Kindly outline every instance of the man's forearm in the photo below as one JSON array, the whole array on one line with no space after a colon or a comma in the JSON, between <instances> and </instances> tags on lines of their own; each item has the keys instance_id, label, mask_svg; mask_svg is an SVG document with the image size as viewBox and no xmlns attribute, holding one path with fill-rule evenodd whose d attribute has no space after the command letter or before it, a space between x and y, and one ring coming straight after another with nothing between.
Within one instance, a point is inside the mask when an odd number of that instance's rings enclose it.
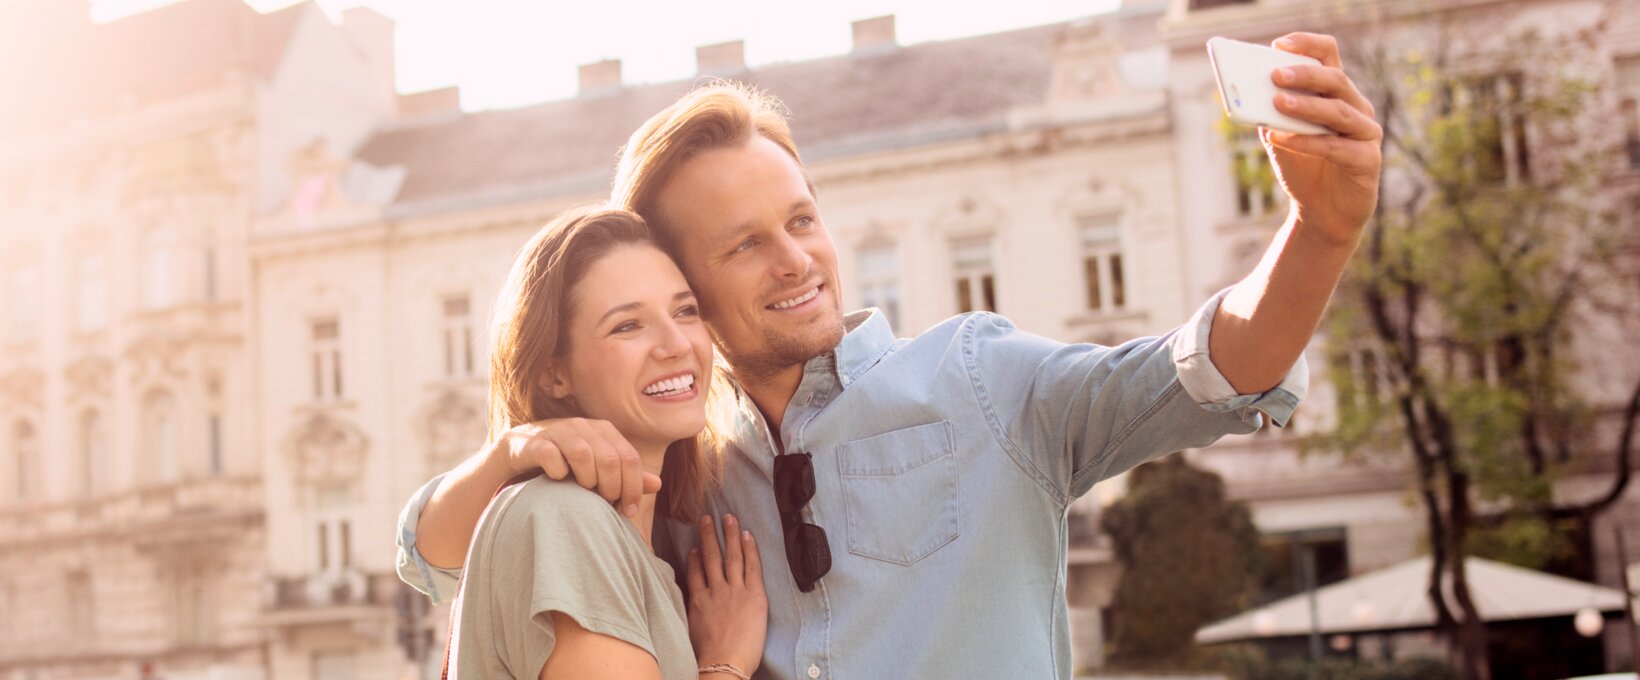
<instances>
[{"instance_id":1,"label":"man's forearm","mask_svg":"<svg viewBox=\"0 0 1640 680\"><path fill-rule=\"evenodd\" d=\"M1233 286L1215 312L1209 339L1209 357L1239 395L1262 393L1278 385L1309 342L1349 260L1359 242L1359 237L1345 242L1324 236L1290 216L1253 272Z\"/></svg>"},{"instance_id":2,"label":"man's forearm","mask_svg":"<svg viewBox=\"0 0 1640 680\"><path fill-rule=\"evenodd\" d=\"M487 447L463 462L444 476L417 519L415 548L428 563L438 568L451 569L463 566L477 522L498 488L510 478L510 473L495 455L491 455L491 447Z\"/></svg>"}]
</instances>

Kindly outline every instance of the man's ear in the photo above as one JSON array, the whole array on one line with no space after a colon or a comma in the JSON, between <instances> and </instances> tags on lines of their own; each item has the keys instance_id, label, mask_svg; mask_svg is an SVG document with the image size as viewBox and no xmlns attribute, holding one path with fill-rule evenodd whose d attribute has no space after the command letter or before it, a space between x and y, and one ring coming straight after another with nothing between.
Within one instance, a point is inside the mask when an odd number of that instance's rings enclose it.
<instances>
[{"instance_id":1,"label":"man's ear","mask_svg":"<svg viewBox=\"0 0 1640 680\"><path fill-rule=\"evenodd\" d=\"M558 361L554 360L548 362L548 366L542 373L538 380L538 386L550 397L556 399L565 399L573 394L567 373Z\"/></svg>"}]
</instances>

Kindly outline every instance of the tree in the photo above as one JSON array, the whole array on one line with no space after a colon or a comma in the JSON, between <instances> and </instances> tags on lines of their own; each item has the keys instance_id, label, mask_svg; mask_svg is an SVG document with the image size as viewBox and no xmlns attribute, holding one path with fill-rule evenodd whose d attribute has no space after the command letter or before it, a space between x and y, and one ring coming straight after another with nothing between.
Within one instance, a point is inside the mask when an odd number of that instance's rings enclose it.
<instances>
[{"instance_id":1,"label":"tree","mask_svg":"<svg viewBox=\"0 0 1640 680\"><path fill-rule=\"evenodd\" d=\"M1112 663L1123 667L1153 667L1175 664L1192 654L1194 632L1204 624L1235 612L1252 593L1258 557L1257 534L1246 507L1227 499L1223 481L1217 474L1192 466L1182 455L1175 455L1138 467L1130 473L1128 493L1101 515L1101 529L1112 538L1117 560L1123 567L1113 602L1114 633Z\"/></svg>"},{"instance_id":2,"label":"tree","mask_svg":"<svg viewBox=\"0 0 1640 680\"><path fill-rule=\"evenodd\" d=\"M1312 443L1354 455L1405 455L1424 516L1433 563L1429 596L1442 631L1468 679L1489 679L1487 631L1477 612L1462 568L1466 557L1479 552L1535 567L1587 548L1569 540L1618 500L1631 479L1633 442L1640 417L1640 376L1629 356L1627 365L1590 365L1593 333L1632 338L1636 308L1635 241L1626 242L1608 184L1622 155L1595 84L1581 74L1603 74L1600 45L1610 16L1567 35L1512 34L1500 28L1512 6L1455 13L1439 8L1359 38L1345 64L1374 99L1385 134L1385 174L1380 204L1328 316L1329 376L1339 396L1336 425ZM1571 466L1602 460L1614 471L1606 488L1591 497L1565 498L1554 486ZM1590 376L1632 387L1600 394ZM1407 22L1421 22L1422 31L1407 31Z\"/></svg>"}]
</instances>

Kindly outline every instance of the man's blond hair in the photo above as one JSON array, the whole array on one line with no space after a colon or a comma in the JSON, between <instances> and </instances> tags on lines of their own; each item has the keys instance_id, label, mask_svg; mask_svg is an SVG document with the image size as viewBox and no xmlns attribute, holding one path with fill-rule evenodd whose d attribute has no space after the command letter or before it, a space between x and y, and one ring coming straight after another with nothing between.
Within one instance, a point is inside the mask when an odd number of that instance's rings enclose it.
<instances>
[{"instance_id":1,"label":"man's blond hair","mask_svg":"<svg viewBox=\"0 0 1640 680\"><path fill-rule=\"evenodd\" d=\"M801 160L792 139L784 107L775 97L746 84L720 80L695 88L648 120L633 133L622 150L613 183L611 206L638 213L648 221L659 243L676 257L677 235L655 215L656 200L661 190L680 164L701 151L741 145L757 134L777 144L802 168ZM815 190L804 173L811 195Z\"/></svg>"}]
</instances>

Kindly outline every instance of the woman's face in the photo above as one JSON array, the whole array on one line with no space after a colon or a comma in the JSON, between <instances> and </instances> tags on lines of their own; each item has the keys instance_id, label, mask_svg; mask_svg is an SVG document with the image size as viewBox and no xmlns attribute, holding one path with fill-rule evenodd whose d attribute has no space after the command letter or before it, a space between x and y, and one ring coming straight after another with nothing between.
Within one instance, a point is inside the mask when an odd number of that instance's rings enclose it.
<instances>
[{"instance_id":1,"label":"woman's face","mask_svg":"<svg viewBox=\"0 0 1640 680\"><path fill-rule=\"evenodd\" d=\"M676 264L658 248L647 244L619 245L594 263L572 291L574 307L569 330L570 353L557 370L542 380L551 395L574 397L585 417L610 421L635 447L660 446L698 434L705 426L705 400L713 359L710 337L700 317L697 301Z\"/></svg>"}]
</instances>

